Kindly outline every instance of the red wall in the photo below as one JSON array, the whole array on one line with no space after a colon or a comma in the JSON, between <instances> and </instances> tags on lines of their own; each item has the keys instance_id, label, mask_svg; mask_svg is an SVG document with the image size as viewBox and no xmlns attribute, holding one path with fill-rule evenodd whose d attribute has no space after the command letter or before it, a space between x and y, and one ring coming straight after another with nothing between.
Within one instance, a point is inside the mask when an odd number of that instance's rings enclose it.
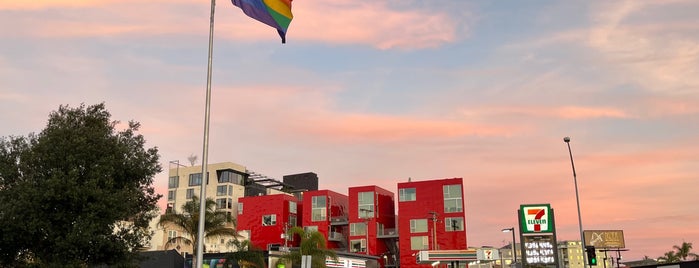
<instances>
[{"instance_id":1,"label":"red wall","mask_svg":"<svg viewBox=\"0 0 699 268\"><path fill-rule=\"evenodd\" d=\"M243 204L243 211L237 215L237 229L240 231L249 229L251 242L257 247L267 250L268 244L284 244L284 239L281 235L285 232L285 228L289 222L289 215L297 215L297 225L302 224L302 205L295 197L283 194L270 195L249 197L242 197L238 199L238 202ZM263 226L262 221L263 216L272 214L276 215L276 224L269 226ZM291 213L289 209L289 202L297 202L297 214ZM288 246L293 246L298 242L298 238L294 241L288 241Z\"/></svg>"},{"instance_id":2,"label":"red wall","mask_svg":"<svg viewBox=\"0 0 699 268\"><path fill-rule=\"evenodd\" d=\"M317 226L319 232L325 236L329 250L330 249L346 248L346 245L341 245L340 242L328 241L328 234L331 232L335 232L343 234L346 240L349 233L348 225L336 226L330 226L332 219L348 219L348 196L329 190L319 190L317 191L312 191L304 192L303 197L303 203L305 204L303 212L303 226ZM312 196L325 196L327 201L326 206L327 213L325 221L312 222Z\"/></svg>"},{"instance_id":3,"label":"red wall","mask_svg":"<svg viewBox=\"0 0 699 268\"><path fill-rule=\"evenodd\" d=\"M382 223L386 229L395 228L395 212L394 193L377 186L361 186L349 188L349 199L350 223L357 223L364 222L367 220L359 217L360 212L358 208L358 193L363 192L374 192L374 198L375 218L369 219L368 228L368 251L369 255L380 255L389 251L384 241L377 238L377 223ZM365 239L366 235L350 236L348 241L354 239Z\"/></svg>"},{"instance_id":4,"label":"red wall","mask_svg":"<svg viewBox=\"0 0 699 268\"><path fill-rule=\"evenodd\" d=\"M455 249L467 249L466 235L466 231L446 231L444 220L447 217L462 217L464 220L464 230L466 222L465 211L464 209L460 212L450 212L448 213L444 211L444 201L443 186L457 184L461 186L462 192L462 208L466 207L464 205L463 180L459 178L411 182L398 183L398 195L401 189L408 188L416 188L416 201L398 202L399 214L398 218L399 230L400 261L402 266L408 265L410 267L430 267L430 265L420 265L416 264L416 258L412 255L419 250L411 250L411 236L428 236L430 250L436 248L432 244L432 236L433 224L431 212L436 212L437 217L436 229L438 249L442 250ZM427 224L427 233L410 233L410 219L428 219Z\"/></svg>"}]
</instances>

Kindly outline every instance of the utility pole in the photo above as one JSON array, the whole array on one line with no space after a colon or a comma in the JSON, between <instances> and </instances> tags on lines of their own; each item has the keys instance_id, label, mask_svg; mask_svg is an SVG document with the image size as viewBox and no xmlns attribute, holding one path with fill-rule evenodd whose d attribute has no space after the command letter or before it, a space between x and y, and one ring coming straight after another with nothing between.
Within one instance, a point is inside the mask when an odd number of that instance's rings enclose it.
<instances>
[{"instance_id":1,"label":"utility pole","mask_svg":"<svg viewBox=\"0 0 699 268\"><path fill-rule=\"evenodd\" d=\"M431 211L428 213L432 215L433 226L432 231L433 234L432 237L433 250L438 250L439 248L437 244L437 240L436 235L437 235L436 228L437 216L437 212Z\"/></svg>"}]
</instances>

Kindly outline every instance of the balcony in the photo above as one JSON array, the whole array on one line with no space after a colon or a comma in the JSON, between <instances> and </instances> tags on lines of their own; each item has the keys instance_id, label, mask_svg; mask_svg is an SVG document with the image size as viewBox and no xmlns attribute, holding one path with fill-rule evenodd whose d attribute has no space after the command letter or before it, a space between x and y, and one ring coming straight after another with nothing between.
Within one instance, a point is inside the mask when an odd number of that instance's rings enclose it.
<instances>
[{"instance_id":1,"label":"balcony","mask_svg":"<svg viewBox=\"0 0 699 268\"><path fill-rule=\"evenodd\" d=\"M389 229L384 229L383 232L377 233L377 237L380 238L398 238L398 232L397 228L391 228Z\"/></svg>"},{"instance_id":2,"label":"balcony","mask_svg":"<svg viewBox=\"0 0 699 268\"><path fill-rule=\"evenodd\" d=\"M341 242L343 242L345 239L342 233L336 232L330 232L328 235L328 241Z\"/></svg>"},{"instance_id":3,"label":"balcony","mask_svg":"<svg viewBox=\"0 0 699 268\"><path fill-rule=\"evenodd\" d=\"M349 223L348 218L346 217L333 217L332 219L331 217L330 225L333 226L337 226L348 225Z\"/></svg>"}]
</instances>

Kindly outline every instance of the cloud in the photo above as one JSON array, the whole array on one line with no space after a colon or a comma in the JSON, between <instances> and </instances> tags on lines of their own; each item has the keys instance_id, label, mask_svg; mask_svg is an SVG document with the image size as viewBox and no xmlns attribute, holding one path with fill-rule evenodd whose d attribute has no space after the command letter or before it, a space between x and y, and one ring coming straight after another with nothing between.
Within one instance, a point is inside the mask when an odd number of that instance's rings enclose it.
<instances>
[{"instance_id":1,"label":"cloud","mask_svg":"<svg viewBox=\"0 0 699 268\"><path fill-rule=\"evenodd\" d=\"M21 16L15 17L15 24L21 26L9 29L11 34L21 36L58 37L92 37L124 35L129 36L143 36L157 34L173 34L204 35L208 34L208 3L188 0L174 1L152 1L145 3L141 1L100 1L88 0L18 1L0 0L0 10L11 10L22 11ZM445 12L432 12L427 10L413 9L401 10L393 9L384 2L361 2L341 0L333 1L308 1L294 3L293 11L295 16L288 33L290 40L318 42L337 44L360 44L382 49L400 48L405 49L433 48L456 40L457 19L452 18ZM216 37L227 39L252 41L277 39L276 30L249 18L227 1L217 6ZM36 20L39 15L42 19Z\"/></svg>"},{"instance_id":2,"label":"cloud","mask_svg":"<svg viewBox=\"0 0 699 268\"><path fill-rule=\"evenodd\" d=\"M587 119L606 118L628 118L631 116L619 108L605 107L573 106L556 106L552 107L540 106L489 106L473 109L466 109L462 110L463 114L469 117L488 117L492 116L501 117L520 117L524 116L528 117L549 118L572 119L579 119L583 120Z\"/></svg>"},{"instance_id":3,"label":"cloud","mask_svg":"<svg viewBox=\"0 0 699 268\"><path fill-rule=\"evenodd\" d=\"M587 45L601 54L608 63L629 81L651 91L681 94L696 90L699 85L699 40L690 33L699 31L698 20L695 16L687 18L679 17L660 22L651 18L652 14L659 10L667 10L694 9L699 8L699 4L690 2L679 1L659 2L633 1L607 2L596 8L592 15L594 25L589 31Z\"/></svg>"},{"instance_id":4,"label":"cloud","mask_svg":"<svg viewBox=\"0 0 699 268\"><path fill-rule=\"evenodd\" d=\"M359 1L338 0L334 1L311 1L295 4L295 18L290 33L297 33L301 38L340 44L366 44L382 49L401 48L405 49L426 48L436 47L455 40L456 36L457 21L445 12L431 12L427 10L414 9L402 10L391 9L384 1Z\"/></svg>"}]
</instances>

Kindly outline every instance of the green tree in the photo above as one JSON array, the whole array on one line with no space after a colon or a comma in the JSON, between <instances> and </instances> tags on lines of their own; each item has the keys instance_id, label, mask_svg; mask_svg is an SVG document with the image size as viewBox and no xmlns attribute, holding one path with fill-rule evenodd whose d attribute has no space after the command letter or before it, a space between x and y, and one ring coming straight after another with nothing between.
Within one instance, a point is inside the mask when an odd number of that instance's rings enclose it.
<instances>
[{"instance_id":1,"label":"green tree","mask_svg":"<svg viewBox=\"0 0 699 268\"><path fill-rule=\"evenodd\" d=\"M161 171L157 148L145 148L145 138L137 132L141 124L131 121L121 130L116 130L119 121L112 121L104 103L90 106L81 105L76 108L61 105L58 110L50 113L47 125L39 134L30 134L25 137L0 137L0 266L88 266L98 264L114 264L133 259L135 250L142 248L151 235L148 226L149 221L157 215L157 201L161 196L155 193L152 183L154 176Z\"/></svg>"},{"instance_id":2,"label":"green tree","mask_svg":"<svg viewBox=\"0 0 699 268\"><path fill-rule=\"evenodd\" d=\"M253 246L252 242L249 240L245 240L241 241L236 239L229 241L228 245L236 248L236 251L228 254L226 258L226 265L232 264L235 262L242 268L262 268L266 267L265 260L265 256L263 250Z\"/></svg>"},{"instance_id":3,"label":"green tree","mask_svg":"<svg viewBox=\"0 0 699 268\"><path fill-rule=\"evenodd\" d=\"M171 238L167 241L165 246L167 247L180 241L187 245L192 245L195 250L195 254L194 259L196 259L196 251L197 245L200 241L198 234L200 207L200 200L197 196L193 196L191 200L182 205L182 211L179 213L167 213L161 216L159 223L162 227L167 227L171 225L175 226L183 232L181 235ZM205 202L204 233L205 238L217 236L230 236L235 238L239 236L235 228L235 221L224 211L216 210L216 202L208 197Z\"/></svg>"},{"instance_id":4,"label":"green tree","mask_svg":"<svg viewBox=\"0 0 699 268\"><path fill-rule=\"evenodd\" d=\"M311 267L325 267L325 262L328 257L337 260L337 254L332 250L327 249L327 243L322 233L316 231L306 232L300 227L292 227L290 230L291 233L300 237L301 239L298 250L293 250L280 258L280 261L286 261L290 262L295 266L301 266L302 255L310 255L312 262Z\"/></svg>"},{"instance_id":5,"label":"green tree","mask_svg":"<svg viewBox=\"0 0 699 268\"><path fill-rule=\"evenodd\" d=\"M690 242L684 242L680 245L674 245L673 247L674 249L677 253L677 255L681 260L686 261L688 257L692 257L693 259L697 259L697 254L691 252L692 248L692 243Z\"/></svg>"},{"instance_id":6,"label":"green tree","mask_svg":"<svg viewBox=\"0 0 699 268\"><path fill-rule=\"evenodd\" d=\"M672 263L679 262L681 259L679 255L677 255L675 251L668 251L662 256L658 257L658 261L661 262Z\"/></svg>"}]
</instances>

